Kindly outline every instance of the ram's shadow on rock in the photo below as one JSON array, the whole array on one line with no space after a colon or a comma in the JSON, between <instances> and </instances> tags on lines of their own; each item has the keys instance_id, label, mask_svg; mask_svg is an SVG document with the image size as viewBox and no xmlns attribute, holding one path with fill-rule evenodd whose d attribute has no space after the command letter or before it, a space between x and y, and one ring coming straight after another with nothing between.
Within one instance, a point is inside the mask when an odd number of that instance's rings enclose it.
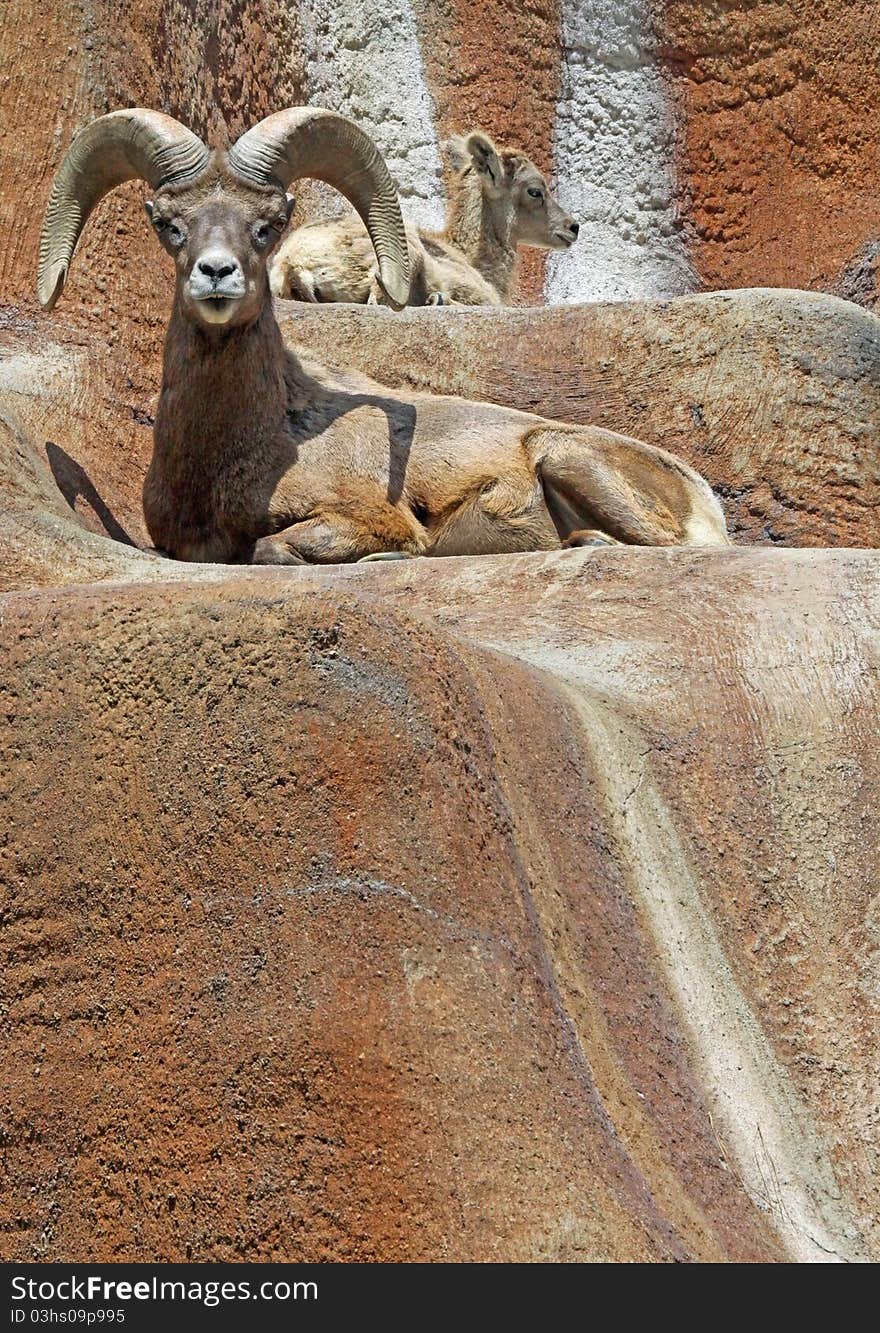
<instances>
[{"instance_id":1,"label":"ram's shadow on rock","mask_svg":"<svg viewBox=\"0 0 880 1333\"><path fill-rule=\"evenodd\" d=\"M91 509L109 537L129 546L137 545L114 515L94 485L84 468L59 445L50 440L46 442L46 454L50 469L60 492L69 506L75 513L77 499L82 499Z\"/></svg>"},{"instance_id":2,"label":"ram's shadow on rock","mask_svg":"<svg viewBox=\"0 0 880 1333\"><path fill-rule=\"evenodd\" d=\"M387 500L395 505L403 494L408 463L416 428L417 410L415 406L390 397L359 391L350 392L338 387L330 398L326 398L317 409L306 418L298 417L297 448L325 431L338 419L361 408L374 407L383 412L387 418L389 455ZM98 490L83 466L56 442L49 440L46 444L46 456L54 480L66 503L75 513L78 498L87 504L109 538L135 548L141 545L124 528ZM265 480L264 495L266 505L293 460L287 455L283 469L268 474ZM320 391L315 381L316 393ZM144 549L154 549L147 544Z\"/></svg>"}]
</instances>

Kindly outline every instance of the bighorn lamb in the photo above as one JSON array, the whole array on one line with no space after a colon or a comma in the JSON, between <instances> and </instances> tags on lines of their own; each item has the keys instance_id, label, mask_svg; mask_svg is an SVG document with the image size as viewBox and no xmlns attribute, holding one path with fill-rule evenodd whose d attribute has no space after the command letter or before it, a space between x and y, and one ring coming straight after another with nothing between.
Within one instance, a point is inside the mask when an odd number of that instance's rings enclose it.
<instances>
[{"instance_id":1,"label":"bighorn lamb","mask_svg":"<svg viewBox=\"0 0 880 1333\"><path fill-rule=\"evenodd\" d=\"M452 186L448 224L445 233L437 234L407 226L412 276L410 304L500 305L508 301L519 245L558 250L567 249L578 236L579 226L553 198L539 169L519 150L498 149L484 132L475 130L463 138L456 136L449 143L457 173ZM313 302L369 302L382 298L373 277L374 260L370 239L354 217L301 226L281 244L269 276L275 295Z\"/></svg>"},{"instance_id":2,"label":"bighorn lamb","mask_svg":"<svg viewBox=\"0 0 880 1333\"><path fill-rule=\"evenodd\" d=\"M400 308L408 296L406 240L394 185L373 143L357 126L332 111L295 107L269 116L225 151L208 149L197 136L167 115L137 108L115 112L94 121L74 140L56 176L42 231L38 291L44 307L52 308L62 289L79 234L101 196L128 178L143 177L156 193L147 208L155 233L176 264L176 291L165 344L163 380L144 495L145 520L157 550L184 560L263 563L342 562L364 558L524 551L597 541L650 545L728 542L721 511L705 480L664 451L600 429L562 425L501 407L424 394L391 393L377 384L305 366L282 342L268 284L267 257L287 222L292 202L284 192L292 180L308 175L329 182L349 198L363 219L375 247L379 278L390 301Z\"/></svg>"}]
</instances>

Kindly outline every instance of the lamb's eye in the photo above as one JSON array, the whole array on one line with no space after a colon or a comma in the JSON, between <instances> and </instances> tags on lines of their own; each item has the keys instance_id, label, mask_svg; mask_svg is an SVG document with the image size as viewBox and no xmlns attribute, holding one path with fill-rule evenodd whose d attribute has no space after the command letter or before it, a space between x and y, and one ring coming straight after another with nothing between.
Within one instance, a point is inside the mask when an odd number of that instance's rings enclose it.
<instances>
[{"instance_id":1,"label":"lamb's eye","mask_svg":"<svg viewBox=\"0 0 880 1333\"><path fill-rule=\"evenodd\" d=\"M543 198L543 192L540 188L534 187L529 187L527 191L528 195L532 198L539 200Z\"/></svg>"}]
</instances>

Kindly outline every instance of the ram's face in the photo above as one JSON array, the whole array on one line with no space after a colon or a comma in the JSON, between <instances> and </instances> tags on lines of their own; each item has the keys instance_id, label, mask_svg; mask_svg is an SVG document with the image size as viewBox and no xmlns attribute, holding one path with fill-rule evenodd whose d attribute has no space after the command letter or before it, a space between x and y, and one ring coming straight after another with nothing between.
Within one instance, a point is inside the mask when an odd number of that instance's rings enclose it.
<instances>
[{"instance_id":1,"label":"ram's face","mask_svg":"<svg viewBox=\"0 0 880 1333\"><path fill-rule=\"evenodd\" d=\"M146 208L158 240L175 260L179 301L183 315L205 327L239 326L255 321L268 294L267 260L287 224L293 200L278 190L252 191L237 185L231 190L218 185L212 191L193 196L193 191L160 190Z\"/></svg>"}]
</instances>

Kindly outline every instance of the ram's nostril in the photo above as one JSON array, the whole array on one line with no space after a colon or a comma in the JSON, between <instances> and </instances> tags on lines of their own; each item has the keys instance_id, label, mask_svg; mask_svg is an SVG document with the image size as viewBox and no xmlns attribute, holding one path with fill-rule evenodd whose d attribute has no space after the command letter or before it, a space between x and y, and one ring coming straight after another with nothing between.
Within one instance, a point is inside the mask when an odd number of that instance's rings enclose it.
<instances>
[{"instance_id":1,"label":"ram's nostril","mask_svg":"<svg viewBox=\"0 0 880 1333\"><path fill-rule=\"evenodd\" d=\"M579 233L579 223L573 220L569 219L568 224L570 230L575 238Z\"/></svg>"},{"instance_id":2,"label":"ram's nostril","mask_svg":"<svg viewBox=\"0 0 880 1333\"><path fill-rule=\"evenodd\" d=\"M219 280L232 274L236 271L237 265L229 260L209 256L198 261L197 266L200 273L213 280Z\"/></svg>"}]
</instances>

